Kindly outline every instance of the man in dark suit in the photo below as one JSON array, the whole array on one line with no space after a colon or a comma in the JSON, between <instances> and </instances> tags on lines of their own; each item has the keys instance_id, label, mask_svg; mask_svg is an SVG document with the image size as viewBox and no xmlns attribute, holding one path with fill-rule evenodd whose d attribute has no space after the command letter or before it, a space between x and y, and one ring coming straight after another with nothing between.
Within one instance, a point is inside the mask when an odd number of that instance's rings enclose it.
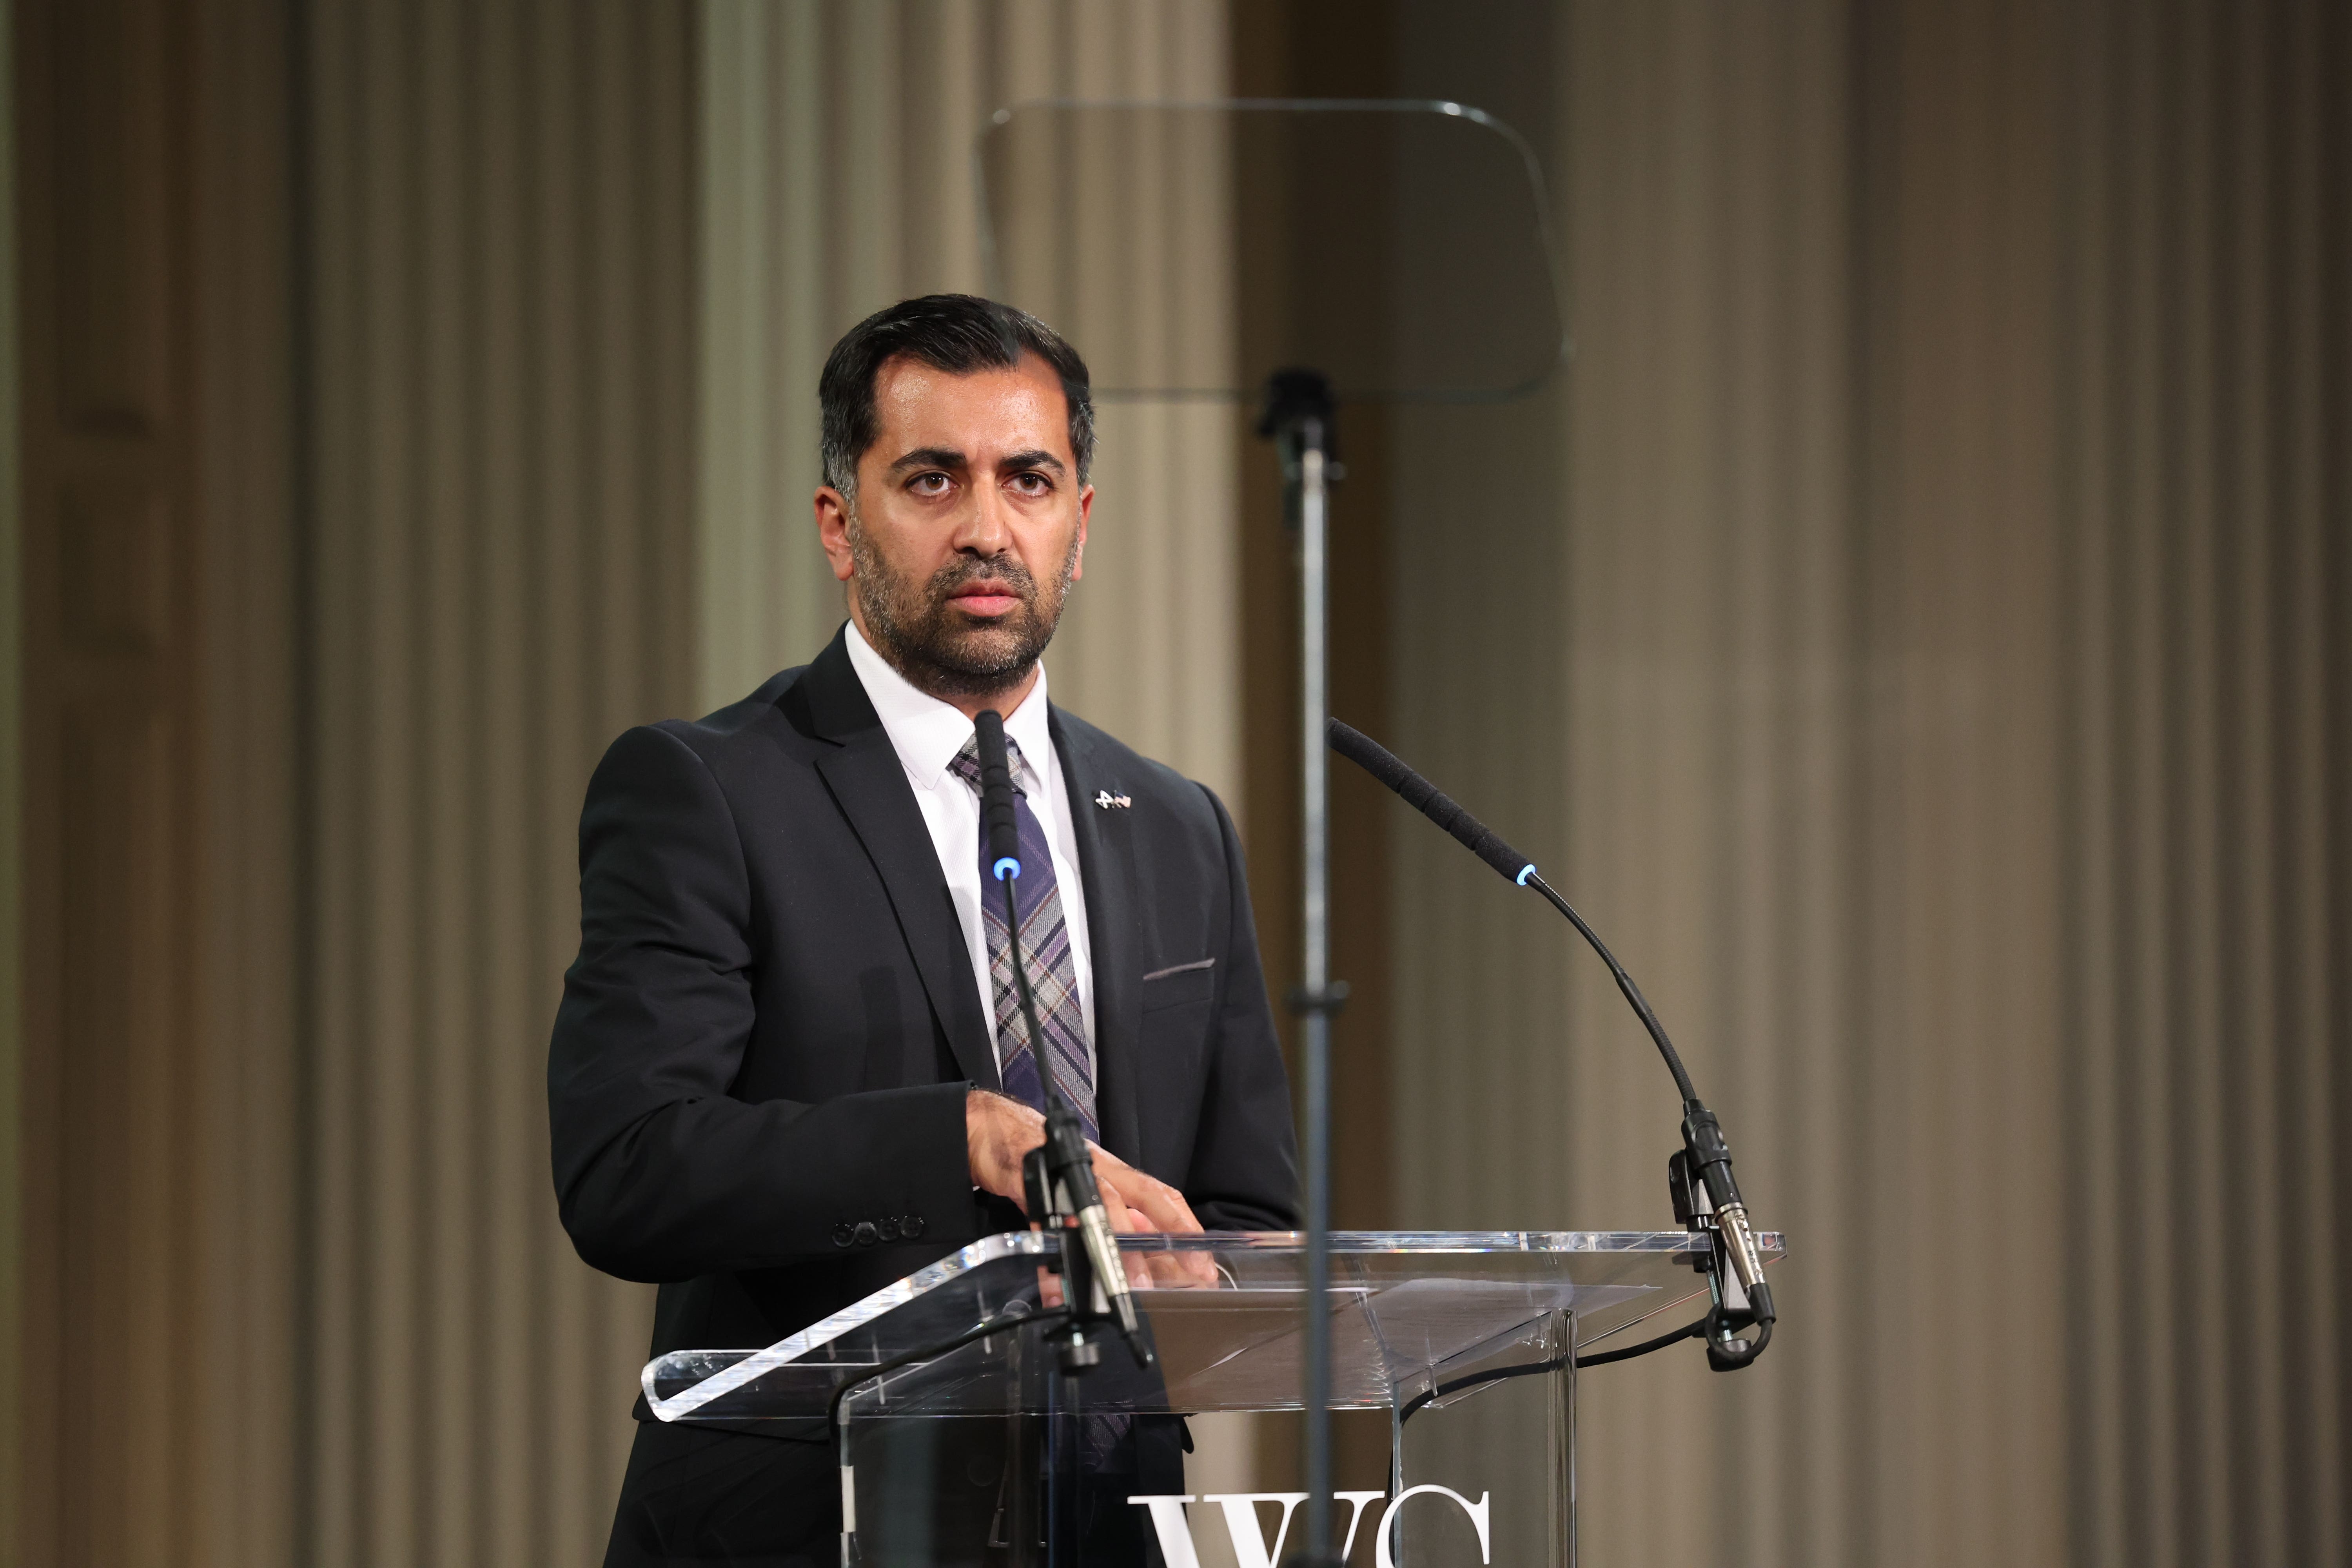
<instances>
[{"instance_id":1,"label":"man in dark suit","mask_svg":"<svg viewBox=\"0 0 2352 1568\"><path fill-rule=\"evenodd\" d=\"M814 511L851 617L819 657L705 719L637 728L615 741L591 782L581 828L583 939L556 1024L549 1065L553 1167L563 1221L583 1259L622 1278L660 1282L652 1351L769 1344L980 1237L1022 1226L1020 1158L1042 1141L1041 1082L1054 1072L1090 1128L1105 1203L1122 1230L1287 1229L1297 1223L1290 1110L1233 823L1213 795L1048 702L1040 658L1083 564L1094 432L1086 367L1034 318L965 296L936 296L884 310L836 344L821 381L825 479ZM653 1423L644 1405L606 1563L829 1563L836 1552L838 1487L820 1440ZM971 721L984 707L1004 713L1023 795L1023 942L1044 1039L1030 1041L1013 1003L1005 921L984 899Z\"/></svg>"}]
</instances>

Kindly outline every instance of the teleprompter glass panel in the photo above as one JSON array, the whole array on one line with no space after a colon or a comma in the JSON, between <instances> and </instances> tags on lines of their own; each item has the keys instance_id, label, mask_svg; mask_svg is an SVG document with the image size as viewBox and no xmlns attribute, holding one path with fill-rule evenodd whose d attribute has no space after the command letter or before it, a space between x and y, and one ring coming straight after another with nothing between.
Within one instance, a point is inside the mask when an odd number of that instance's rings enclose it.
<instances>
[{"instance_id":1,"label":"teleprompter glass panel","mask_svg":"<svg viewBox=\"0 0 2352 1568\"><path fill-rule=\"evenodd\" d=\"M1566 337L1541 173L1529 147L1511 128L1472 107L1439 101L1262 100L1177 103L1043 100L1000 110L979 143L982 216L991 292L1052 322L1087 353L1098 397L1255 397L1277 367L1319 369L1343 399L1484 401L1519 395L1542 381L1565 353Z\"/></svg>"}]
</instances>

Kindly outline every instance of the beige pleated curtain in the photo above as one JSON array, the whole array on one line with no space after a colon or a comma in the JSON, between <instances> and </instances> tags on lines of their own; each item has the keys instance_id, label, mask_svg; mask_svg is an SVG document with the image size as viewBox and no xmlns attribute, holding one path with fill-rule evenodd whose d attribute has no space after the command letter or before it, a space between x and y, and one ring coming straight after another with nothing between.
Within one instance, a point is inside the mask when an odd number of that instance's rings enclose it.
<instances>
[{"instance_id":1,"label":"beige pleated curtain","mask_svg":"<svg viewBox=\"0 0 2352 1568\"><path fill-rule=\"evenodd\" d=\"M910 292L980 289L970 139L993 104L1102 81L1139 96L1215 96L1225 58L1217 5L770 4L711 0L699 6L318 8L311 35L319 504L313 575L317 1044L308 1117L302 1557L325 1563L588 1562L602 1550L649 1328L650 1292L587 1270L555 1225L540 1077L559 980L577 939L573 829L589 768L624 726L714 708L819 650L844 612L814 538L815 379L825 348L857 318ZM1055 661L1056 699L1221 784L1238 774L1228 450L1170 473L1188 430L1155 411L1106 411L1093 545ZM1151 590L1162 563L1184 563L1208 614L1177 616ZM1216 253L1221 212L1170 214Z\"/></svg>"},{"instance_id":2,"label":"beige pleated curtain","mask_svg":"<svg viewBox=\"0 0 2352 1568\"><path fill-rule=\"evenodd\" d=\"M1539 397L1493 411L1398 413L1363 479L1389 583L1389 740L1532 854L1617 943L1723 1112L1757 1210L1790 1237L1780 1342L1753 1372L1713 1378L1686 1356L1597 1371L1583 1384L1585 1561L1833 1564L2333 1563L2344 1559L2352 856L2352 26L2325 3L1492 4L1384 7L1385 91L1483 101L1535 139L1554 187L1578 356ZM588 769L622 726L724 702L820 647L841 611L810 531L817 361L841 328L906 292L978 286L969 139L990 107L1034 96L1214 97L1234 75L1233 14L1208 0L708 0L698 5L22 3L12 8L21 342L18 554L22 1026L0 1044L18 1175L0 1184L8 1548L31 1563L415 1564L593 1562L607 1525L650 1297L581 1266L554 1223L539 1075L575 916L572 834ZM1569 932L1400 809L1388 822L1391 1028L1349 1041L1349 1071L1385 1073L1393 1225L1657 1226L1675 1107L1643 1038ZM1257 448L1215 411L1107 409L1089 569L1050 659L1056 698L1241 801L1246 670L1236 492ZM1215 290L1242 239L1211 204L1156 205L1146 178L1088 258ZM1082 347L1165 325L1105 310L1076 276L1060 322ZM1496 1422L1472 1459L1509 1476L1530 1437Z\"/></svg>"},{"instance_id":3,"label":"beige pleated curtain","mask_svg":"<svg viewBox=\"0 0 2352 1568\"><path fill-rule=\"evenodd\" d=\"M1611 939L1664 1017L1726 1123L1753 1205L1790 1237L1775 1346L1751 1372L1718 1378L1689 1355L1595 1371L1583 1381L1585 1548L1591 1562L1884 1564L2319 1563L2346 1554L2347 958L2347 695L2351 695L2351 146L2338 86L2352 71L2340 7L2086 5L1528 5L1515 19L1552 47L1548 93L1490 68L1490 86L1550 115L1579 353L1549 401L1492 416L1433 416L1400 428L1396 699L1401 746L1514 837ZM1394 822L1399 1223L1634 1227L1663 1224L1675 1105L1663 1068L1598 964L1545 914L1402 813ZM1435 8L1406 12L1401 58L1444 52ZM1493 1464L1534 1435L1497 1427Z\"/></svg>"},{"instance_id":4,"label":"beige pleated curtain","mask_svg":"<svg viewBox=\"0 0 2352 1568\"><path fill-rule=\"evenodd\" d=\"M814 534L817 369L838 334L871 310L916 293L983 290L975 142L993 109L1047 97L1209 100L1223 95L1228 50L1223 0L1140 0L1137 3L761 4L760 0L705 0L702 105L698 700L715 707L818 651L846 612ZM1114 725L1121 737L1238 798L1240 765L1234 463L1228 409L1105 403L1098 406L1097 500L1083 575L1049 661L1055 701ZM1214 182L1169 180L1170 149L1095 149L1093 155L1128 160L1123 209L1089 216L1066 293L1044 313L1076 343L1135 361L1175 329L1230 315L1230 212ZM1134 309L1158 279L1171 292L1164 311Z\"/></svg>"}]
</instances>

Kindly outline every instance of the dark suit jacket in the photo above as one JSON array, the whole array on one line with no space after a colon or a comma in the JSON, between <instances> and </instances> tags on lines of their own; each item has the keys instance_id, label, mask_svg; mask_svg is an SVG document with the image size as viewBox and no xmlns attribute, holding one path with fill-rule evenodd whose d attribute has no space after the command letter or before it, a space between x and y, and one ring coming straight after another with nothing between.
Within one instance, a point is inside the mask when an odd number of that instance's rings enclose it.
<instances>
[{"instance_id":1,"label":"dark suit jacket","mask_svg":"<svg viewBox=\"0 0 2352 1568\"><path fill-rule=\"evenodd\" d=\"M967 1085L998 1086L997 1069L964 940L913 790L837 636L817 659L698 722L672 721L631 730L611 746L590 784L581 827L583 936L554 1028L549 1066L553 1168L562 1221L585 1261L618 1277L661 1283L652 1351L769 1344L978 1237L1024 1223L1011 1205L974 1195L963 1123ZM1107 1149L1181 1190L1212 1230L1294 1227L1297 1182L1290 1111L1234 826L1214 795L1055 708L1050 724L1070 794L1095 973L1098 1121ZM1098 808L1102 791L1133 804Z\"/></svg>"}]
</instances>

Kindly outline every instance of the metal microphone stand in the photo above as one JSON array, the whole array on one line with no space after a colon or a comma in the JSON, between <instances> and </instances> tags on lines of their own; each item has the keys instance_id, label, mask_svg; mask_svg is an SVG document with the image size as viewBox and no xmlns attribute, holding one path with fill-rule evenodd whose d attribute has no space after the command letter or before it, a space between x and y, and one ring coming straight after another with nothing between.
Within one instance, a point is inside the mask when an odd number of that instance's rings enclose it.
<instances>
[{"instance_id":1,"label":"metal microphone stand","mask_svg":"<svg viewBox=\"0 0 2352 1568\"><path fill-rule=\"evenodd\" d=\"M1318 371L1293 367L1272 375L1257 434L1275 438L1284 471L1286 519L1298 538L1301 595L1303 951L1301 984L1288 994L1288 1003L1300 1020L1307 1273L1304 1454L1307 1500L1303 1562L1318 1566L1336 1563L1332 1549L1331 1336L1329 1276L1331 1091L1329 1052L1331 1019L1346 1000L1348 987L1329 978L1328 776L1325 734L1328 710L1328 507L1335 405L1328 378Z\"/></svg>"}]
</instances>

